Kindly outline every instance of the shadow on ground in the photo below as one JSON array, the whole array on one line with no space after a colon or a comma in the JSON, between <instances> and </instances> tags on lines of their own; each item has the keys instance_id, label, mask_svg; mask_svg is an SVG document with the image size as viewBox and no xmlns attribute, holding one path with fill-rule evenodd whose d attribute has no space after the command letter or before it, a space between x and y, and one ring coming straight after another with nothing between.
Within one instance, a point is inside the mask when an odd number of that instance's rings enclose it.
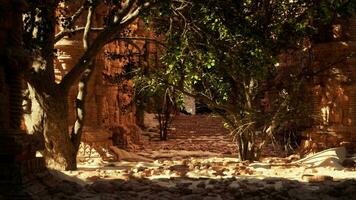
<instances>
[{"instance_id":1,"label":"shadow on ground","mask_svg":"<svg viewBox=\"0 0 356 200\"><path fill-rule=\"evenodd\" d=\"M270 200L288 199L307 200L314 200L318 199L323 200L341 199L348 200L356 199L356 179L352 179L336 181L327 181L315 183L307 183L281 178L267 178L263 179L247 178L210 179L206 178L193 179L184 177L165 179L143 179L131 178L128 180L114 179L110 180L104 179L100 179L90 184L79 184L75 179L59 172L53 173L46 172L40 174L32 175L25 184L24 191L34 200L97 200L131 200L142 199L167 200L171 199L190 200L213 200L228 199L261 200L265 199ZM8 200L26 199L15 195L9 196L0 196L0 200Z\"/></svg>"}]
</instances>

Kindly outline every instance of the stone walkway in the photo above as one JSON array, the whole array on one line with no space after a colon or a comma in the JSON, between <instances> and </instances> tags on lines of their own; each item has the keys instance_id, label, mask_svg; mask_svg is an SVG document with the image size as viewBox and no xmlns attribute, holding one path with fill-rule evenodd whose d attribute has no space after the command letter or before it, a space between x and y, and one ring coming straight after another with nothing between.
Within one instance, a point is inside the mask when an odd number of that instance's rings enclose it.
<instances>
[{"instance_id":1,"label":"stone walkway","mask_svg":"<svg viewBox=\"0 0 356 200\"><path fill-rule=\"evenodd\" d=\"M356 200L356 165L347 168L334 164L341 161L333 155L339 155L342 149L337 149L326 153L331 159L319 163L324 164L312 167L296 162L299 157L295 155L286 158L268 157L259 162L240 162L233 153L234 149L233 142L227 139L226 133L217 134L201 133L189 131L179 135L178 131L166 142L158 141L154 139L145 142L140 152L133 153L127 152L120 162L108 162L101 159L96 152L78 164L78 171L53 171L35 175L29 178L25 188L28 193L32 194L32 200L82 200L114 200L118 199L127 200L145 199L160 200L219 200L223 199L266 200L290 199L303 200L331 200L335 199ZM22 199L18 197L7 197L3 199L0 194L0 200L15 199Z\"/></svg>"},{"instance_id":2,"label":"stone walkway","mask_svg":"<svg viewBox=\"0 0 356 200\"><path fill-rule=\"evenodd\" d=\"M151 132L150 135L150 139L149 143L144 144L144 149L147 151L170 150L200 151L207 151L213 153L231 154L237 151L235 143L233 142L228 130L223 127L223 121L218 117L211 116L207 115L185 115L181 114L174 117L172 124L170 126L170 130L168 136L168 141L159 141L159 135Z\"/></svg>"}]
</instances>

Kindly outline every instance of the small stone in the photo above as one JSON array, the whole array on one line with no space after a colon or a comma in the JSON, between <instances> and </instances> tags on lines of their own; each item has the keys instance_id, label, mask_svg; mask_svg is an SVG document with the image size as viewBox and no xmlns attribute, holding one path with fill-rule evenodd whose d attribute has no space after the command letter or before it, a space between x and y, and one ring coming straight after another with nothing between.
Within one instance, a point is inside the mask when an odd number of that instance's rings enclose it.
<instances>
[{"instance_id":1,"label":"small stone","mask_svg":"<svg viewBox=\"0 0 356 200\"><path fill-rule=\"evenodd\" d=\"M114 193L116 190L115 186L110 183L111 182L105 181L97 181L93 183L90 187L92 189L96 192L101 193Z\"/></svg>"},{"instance_id":2,"label":"small stone","mask_svg":"<svg viewBox=\"0 0 356 200\"><path fill-rule=\"evenodd\" d=\"M90 176L85 179L88 181L89 181L93 182L98 180L101 178L99 176L93 175L95 176Z\"/></svg>"},{"instance_id":3,"label":"small stone","mask_svg":"<svg viewBox=\"0 0 356 200\"><path fill-rule=\"evenodd\" d=\"M317 175L303 175L302 178L304 180L311 183L320 182L329 181L333 181L333 177L329 176Z\"/></svg>"},{"instance_id":4,"label":"small stone","mask_svg":"<svg viewBox=\"0 0 356 200\"><path fill-rule=\"evenodd\" d=\"M189 194L191 195L186 195L181 197L181 200L190 200L197 199L201 199L204 197L202 195L198 194Z\"/></svg>"},{"instance_id":5,"label":"small stone","mask_svg":"<svg viewBox=\"0 0 356 200\"><path fill-rule=\"evenodd\" d=\"M203 198L203 200L222 200L222 199L220 195L215 195L217 196L208 196Z\"/></svg>"},{"instance_id":6,"label":"small stone","mask_svg":"<svg viewBox=\"0 0 356 200\"><path fill-rule=\"evenodd\" d=\"M53 187L53 192L58 193L62 193L66 195L73 195L79 192L82 188L81 186L73 182L65 181L62 182L54 188Z\"/></svg>"},{"instance_id":7,"label":"small stone","mask_svg":"<svg viewBox=\"0 0 356 200\"><path fill-rule=\"evenodd\" d=\"M348 194L356 194L356 187L351 185L349 185L344 189L343 193Z\"/></svg>"},{"instance_id":8,"label":"small stone","mask_svg":"<svg viewBox=\"0 0 356 200\"><path fill-rule=\"evenodd\" d=\"M198 188L205 188L205 182L201 181L196 185Z\"/></svg>"},{"instance_id":9,"label":"small stone","mask_svg":"<svg viewBox=\"0 0 356 200\"><path fill-rule=\"evenodd\" d=\"M279 191L283 189L283 185L282 181L279 181L275 183L274 186L275 190Z\"/></svg>"},{"instance_id":10,"label":"small stone","mask_svg":"<svg viewBox=\"0 0 356 200\"><path fill-rule=\"evenodd\" d=\"M346 159L342 162L342 166L346 167L347 168L352 168L356 167L356 163L355 160L351 159Z\"/></svg>"},{"instance_id":11,"label":"small stone","mask_svg":"<svg viewBox=\"0 0 356 200\"><path fill-rule=\"evenodd\" d=\"M210 190L212 190L216 187L213 185L209 184L207 185L206 185L205 189Z\"/></svg>"},{"instance_id":12,"label":"small stone","mask_svg":"<svg viewBox=\"0 0 356 200\"><path fill-rule=\"evenodd\" d=\"M240 184L236 181L232 182L231 185L230 183L228 187L232 189L237 189L241 187Z\"/></svg>"},{"instance_id":13,"label":"small stone","mask_svg":"<svg viewBox=\"0 0 356 200\"><path fill-rule=\"evenodd\" d=\"M145 170L146 168L142 166L135 168L132 170L134 173L140 172Z\"/></svg>"}]
</instances>

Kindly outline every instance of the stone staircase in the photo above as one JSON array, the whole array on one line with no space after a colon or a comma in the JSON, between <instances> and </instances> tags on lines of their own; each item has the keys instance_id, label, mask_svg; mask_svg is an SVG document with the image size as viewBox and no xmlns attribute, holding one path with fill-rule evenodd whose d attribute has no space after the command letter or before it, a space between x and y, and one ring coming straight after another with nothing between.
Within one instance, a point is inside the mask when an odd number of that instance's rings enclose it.
<instances>
[{"instance_id":1,"label":"stone staircase","mask_svg":"<svg viewBox=\"0 0 356 200\"><path fill-rule=\"evenodd\" d=\"M223 125L223 121L221 118L210 115L188 115L180 114L175 116L169 129L167 141L161 141L158 136L158 132L144 146L146 153L154 155L167 155L172 156L173 154L179 157L187 157L191 156L196 157L210 155L219 155L236 156L235 153L237 152L236 145L229 133L229 130L225 129Z\"/></svg>"},{"instance_id":2,"label":"stone staircase","mask_svg":"<svg viewBox=\"0 0 356 200\"><path fill-rule=\"evenodd\" d=\"M206 137L212 138L224 136L224 139L229 140L228 136L230 131L224 128L222 118L216 117L209 115L178 115L174 117L174 118L172 123L170 127L170 132L169 134L171 138L180 139L182 138L199 139Z\"/></svg>"}]
</instances>

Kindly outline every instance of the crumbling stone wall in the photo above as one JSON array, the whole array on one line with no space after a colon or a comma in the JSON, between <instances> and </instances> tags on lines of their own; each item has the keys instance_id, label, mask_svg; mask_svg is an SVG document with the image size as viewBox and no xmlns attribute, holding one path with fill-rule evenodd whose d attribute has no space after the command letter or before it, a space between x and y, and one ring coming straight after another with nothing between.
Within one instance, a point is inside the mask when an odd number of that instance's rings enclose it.
<instances>
[{"instance_id":1,"label":"crumbling stone wall","mask_svg":"<svg viewBox=\"0 0 356 200\"><path fill-rule=\"evenodd\" d=\"M346 23L340 24L335 24L332 28L333 38L331 41L315 44L311 47L311 61L310 65L312 74L309 80L305 95L305 103L308 104L309 109L305 111L311 113L314 120L313 126L303 133L303 140L301 146L301 154L319 151L327 148L345 145L350 150L355 150L356 144L356 58L354 54L356 51L356 17ZM281 57L284 65L291 67L302 60L302 53L297 54L285 55ZM296 68L290 70L301 70Z\"/></svg>"},{"instance_id":2,"label":"crumbling stone wall","mask_svg":"<svg viewBox=\"0 0 356 200\"><path fill-rule=\"evenodd\" d=\"M113 134L113 142L121 147L126 149L135 148L135 144L140 142L141 129L136 124L135 107L132 102L133 88L132 80L127 79L116 82L109 81L107 77L115 78L117 76L123 74L124 68L128 61L126 60L111 59L107 56L107 52L114 52L124 54L133 48L128 46L123 42L112 42L104 47L103 51L95 58L95 69L92 77L89 82L87 99L86 100L86 113L85 126L83 136L85 138L89 134L97 134L105 130ZM72 37L66 37L59 41L56 45L58 52L55 71L56 75L56 80L60 81L65 74L71 69L83 53L82 40L79 34ZM70 124L73 124L75 120L75 101L77 93L77 87L72 87L68 98L70 111L69 120ZM94 18L94 25L99 28L104 21L104 13L99 9ZM130 31L134 33L138 28L141 23L137 22L130 27ZM79 19L79 24L85 24L85 17ZM70 5L74 8L80 4L76 5ZM142 43L137 45L142 47Z\"/></svg>"},{"instance_id":3,"label":"crumbling stone wall","mask_svg":"<svg viewBox=\"0 0 356 200\"><path fill-rule=\"evenodd\" d=\"M43 159L35 157L35 151L39 149L34 142L36 140L31 136L20 130L22 111L22 73L29 69L31 62L30 54L24 49L22 41L22 14L28 6L26 1L16 0L0 0L0 94L0 199L30 199L29 194L23 191L24 184L32 180L31 174L45 171L45 164ZM36 190L35 195L43 191Z\"/></svg>"}]
</instances>

